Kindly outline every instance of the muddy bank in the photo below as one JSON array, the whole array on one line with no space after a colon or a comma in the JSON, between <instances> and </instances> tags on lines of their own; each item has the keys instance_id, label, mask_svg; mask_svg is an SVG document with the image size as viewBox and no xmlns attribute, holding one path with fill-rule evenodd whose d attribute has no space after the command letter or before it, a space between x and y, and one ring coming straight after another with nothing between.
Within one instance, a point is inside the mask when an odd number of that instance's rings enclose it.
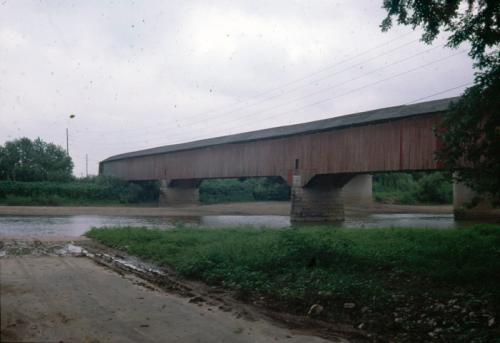
<instances>
[{"instance_id":1,"label":"muddy bank","mask_svg":"<svg viewBox=\"0 0 500 343\"><path fill-rule=\"evenodd\" d=\"M195 286L178 283L175 290L164 291L176 283L164 277L164 282L152 283L117 265L82 256L86 254L80 247L59 242L19 241L9 241L3 240L1 250L8 253L0 258L0 295L2 300L0 334L1 341L128 342L209 342L346 342L347 340L330 333L327 341L306 330L291 330L242 304L226 302L224 294L200 294ZM87 248L96 252L96 248L91 245Z\"/></svg>"},{"instance_id":2,"label":"muddy bank","mask_svg":"<svg viewBox=\"0 0 500 343\"><path fill-rule=\"evenodd\" d=\"M215 204L211 205L194 205L174 207L110 207L106 206L100 207L91 206L87 207L53 207L31 206L0 206L0 215L43 215L52 216L75 215L142 216L164 216L187 217L196 217L210 215L277 215L288 216L290 213L290 202L248 202L244 203ZM452 213L452 205L439 205L435 206L425 205L418 206L398 205L374 204L370 206L346 206L346 213L360 214L379 213L418 213L441 214L448 214Z\"/></svg>"}]
</instances>

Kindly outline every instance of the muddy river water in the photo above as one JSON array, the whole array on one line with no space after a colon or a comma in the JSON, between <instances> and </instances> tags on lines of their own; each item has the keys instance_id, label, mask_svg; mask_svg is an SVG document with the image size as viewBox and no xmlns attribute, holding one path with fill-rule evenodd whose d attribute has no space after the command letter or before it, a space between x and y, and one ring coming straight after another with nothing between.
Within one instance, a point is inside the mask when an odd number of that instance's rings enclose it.
<instances>
[{"instance_id":1,"label":"muddy river water","mask_svg":"<svg viewBox=\"0 0 500 343\"><path fill-rule=\"evenodd\" d=\"M248 227L277 229L290 227L290 216L268 215L211 215L196 217L141 217L86 215L62 216L30 216L0 215L0 236L80 236L93 227L120 226L136 226L168 229L180 224L185 226L214 228L229 227ZM348 216L344 222L334 224L339 227L357 229L365 229L381 227L409 227L445 229L467 226L471 223L456 222L451 214L433 214L412 213L408 214L373 214Z\"/></svg>"}]
</instances>

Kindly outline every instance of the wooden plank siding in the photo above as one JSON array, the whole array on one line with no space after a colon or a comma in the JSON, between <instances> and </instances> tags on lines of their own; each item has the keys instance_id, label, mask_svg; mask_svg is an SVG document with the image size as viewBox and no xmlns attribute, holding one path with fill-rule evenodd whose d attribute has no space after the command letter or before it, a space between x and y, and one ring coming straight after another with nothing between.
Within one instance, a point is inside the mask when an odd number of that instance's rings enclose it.
<instances>
[{"instance_id":1,"label":"wooden plank siding","mask_svg":"<svg viewBox=\"0 0 500 343\"><path fill-rule=\"evenodd\" d=\"M322 132L306 133L285 137L272 138L246 142L229 143L181 151L106 161L101 162L102 173L119 177L128 180L191 179L224 178L271 176L281 176L286 179L295 166L295 160L299 159L299 170L306 174L357 173L365 173L393 171L431 170L439 168L433 156L438 143L433 131L440 118L439 113L432 113L383 122L334 129Z\"/></svg>"}]
</instances>

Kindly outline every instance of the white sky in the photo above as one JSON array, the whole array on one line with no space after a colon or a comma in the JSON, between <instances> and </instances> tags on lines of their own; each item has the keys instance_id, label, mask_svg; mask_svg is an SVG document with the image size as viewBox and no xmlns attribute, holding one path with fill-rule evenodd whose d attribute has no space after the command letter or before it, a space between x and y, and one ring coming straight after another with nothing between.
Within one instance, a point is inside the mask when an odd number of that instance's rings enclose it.
<instances>
[{"instance_id":1,"label":"white sky","mask_svg":"<svg viewBox=\"0 0 500 343\"><path fill-rule=\"evenodd\" d=\"M378 27L385 15L381 0L337 1L244 0L240 1L44 1L0 0L0 143L20 137L41 138L65 147L65 129L69 128L70 153L75 163L75 175L82 176L85 172L85 154L89 155L89 174L96 174L98 161L115 154L146 148L319 119L411 102L420 98L424 101L458 95L473 78L472 62L465 52L442 47L446 37L441 37L431 46L419 42L420 34L406 27L397 27L383 34Z\"/></svg>"}]
</instances>

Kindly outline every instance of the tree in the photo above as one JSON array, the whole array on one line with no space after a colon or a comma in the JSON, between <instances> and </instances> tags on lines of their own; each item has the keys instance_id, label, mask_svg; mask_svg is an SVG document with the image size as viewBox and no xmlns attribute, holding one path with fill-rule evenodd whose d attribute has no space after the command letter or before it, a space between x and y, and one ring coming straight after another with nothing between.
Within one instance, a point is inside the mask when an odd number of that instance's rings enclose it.
<instances>
[{"instance_id":1,"label":"tree","mask_svg":"<svg viewBox=\"0 0 500 343\"><path fill-rule=\"evenodd\" d=\"M25 181L66 181L72 178L73 163L71 159L62 148L54 144L45 142L38 138L32 141L28 138L22 138L6 142L4 147L0 146L0 180Z\"/></svg>"},{"instance_id":2,"label":"tree","mask_svg":"<svg viewBox=\"0 0 500 343\"><path fill-rule=\"evenodd\" d=\"M481 195L489 199L495 204L500 204L500 31L500 1L496 0L384 0L383 7L388 13L381 25L383 31L389 30L392 26L394 18L401 25L409 25L414 28L419 27L423 29L422 40L429 44L443 31L450 33L447 43L448 47L455 48L464 43L470 43L469 55L474 60L475 76L474 85L467 89L459 100L451 105L450 109L444 116L442 124L435 131L443 143L436 156L448 172L454 174L457 181L463 182Z\"/></svg>"}]
</instances>

